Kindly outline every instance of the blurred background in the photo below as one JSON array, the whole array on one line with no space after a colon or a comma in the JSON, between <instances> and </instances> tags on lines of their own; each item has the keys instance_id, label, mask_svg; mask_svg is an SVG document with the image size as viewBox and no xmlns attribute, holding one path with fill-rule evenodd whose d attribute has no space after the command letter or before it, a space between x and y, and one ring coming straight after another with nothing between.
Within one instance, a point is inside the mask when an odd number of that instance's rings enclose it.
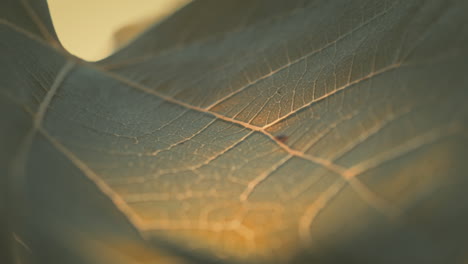
<instances>
[{"instance_id":1,"label":"blurred background","mask_svg":"<svg viewBox=\"0 0 468 264\"><path fill-rule=\"evenodd\" d=\"M154 23L162 20L192 0L89 0L48 0L49 7L56 31L61 42L66 49L73 54L85 60L92 61L103 59L125 44Z\"/></svg>"}]
</instances>

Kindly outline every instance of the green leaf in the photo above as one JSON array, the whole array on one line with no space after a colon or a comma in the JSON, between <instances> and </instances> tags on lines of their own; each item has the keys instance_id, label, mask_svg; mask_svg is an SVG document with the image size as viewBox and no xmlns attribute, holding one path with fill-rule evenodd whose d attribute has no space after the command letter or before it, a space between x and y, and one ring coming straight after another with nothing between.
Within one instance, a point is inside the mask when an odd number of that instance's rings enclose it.
<instances>
[{"instance_id":1,"label":"green leaf","mask_svg":"<svg viewBox=\"0 0 468 264\"><path fill-rule=\"evenodd\" d=\"M84 62L70 55L58 44L43 2L10 0L0 3L0 113L3 123L0 136L0 167L6 201L1 208L5 213L4 244L12 263L212 263L216 262L341 263L461 263L467 260L468 236L467 170L468 70L467 1L237 1L195 1L109 58L97 63Z\"/></svg>"}]
</instances>

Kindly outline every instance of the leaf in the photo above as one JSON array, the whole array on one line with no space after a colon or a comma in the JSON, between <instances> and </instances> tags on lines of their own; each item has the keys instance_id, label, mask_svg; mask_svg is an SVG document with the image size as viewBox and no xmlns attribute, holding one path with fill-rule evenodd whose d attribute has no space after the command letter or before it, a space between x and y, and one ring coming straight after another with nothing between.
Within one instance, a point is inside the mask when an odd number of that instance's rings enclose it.
<instances>
[{"instance_id":1,"label":"leaf","mask_svg":"<svg viewBox=\"0 0 468 264\"><path fill-rule=\"evenodd\" d=\"M1 131L1 170L8 178L7 230L16 258L43 263L90 263L217 262L344 263L461 263L466 260L468 211L467 196L467 109L468 30L466 1L207 1L195 1L105 61L93 64L72 57L57 44L47 16L37 3L4 1L0 12L1 114L5 124ZM155 259L166 254L170 260Z\"/></svg>"}]
</instances>

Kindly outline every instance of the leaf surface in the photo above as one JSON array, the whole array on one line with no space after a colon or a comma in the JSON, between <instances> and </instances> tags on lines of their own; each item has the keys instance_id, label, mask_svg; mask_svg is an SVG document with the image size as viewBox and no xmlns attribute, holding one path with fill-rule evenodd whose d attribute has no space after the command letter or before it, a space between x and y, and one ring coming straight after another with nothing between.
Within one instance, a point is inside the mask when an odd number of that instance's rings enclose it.
<instances>
[{"instance_id":1,"label":"leaf surface","mask_svg":"<svg viewBox=\"0 0 468 264\"><path fill-rule=\"evenodd\" d=\"M1 136L1 168L8 176L8 196L19 200L19 211L11 214L8 230L24 240L31 252L21 255L51 263L63 258L69 263L100 263L117 253L127 256L121 263L152 263L158 255L179 255L187 261L298 262L314 260L325 263L405 263L461 263L466 259L468 210L466 202L467 172L467 123L468 51L467 4L463 1L198 1L186 7L108 59L94 64L83 62L67 54L56 41L48 17L41 5L5 1L1 6L29 16L12 16L10 12L0 12L1 114L6 123ZM82 242L94 241L96 247L85 247ZM90 248L102 248L101 254Z\"/></svg>"}]
</instances>

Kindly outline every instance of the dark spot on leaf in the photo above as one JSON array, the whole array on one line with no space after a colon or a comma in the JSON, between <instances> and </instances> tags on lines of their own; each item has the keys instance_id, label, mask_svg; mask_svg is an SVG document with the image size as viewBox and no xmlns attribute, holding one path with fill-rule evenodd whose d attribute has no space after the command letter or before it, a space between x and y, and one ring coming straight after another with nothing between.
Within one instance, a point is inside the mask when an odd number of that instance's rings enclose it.
<instances>
[{"instance_id":1,"label":"dark spot on leaf","mask_svg":"<svg viewBox=\"0 0 468 264\"><path fill-rule=\"evenodd\" d=\"M277 140L283 143L287 143L285 142L287 141L289 137L285 135L277 135L279 136L275 136L276 140Z\"/></svg>"}]
</instances>

